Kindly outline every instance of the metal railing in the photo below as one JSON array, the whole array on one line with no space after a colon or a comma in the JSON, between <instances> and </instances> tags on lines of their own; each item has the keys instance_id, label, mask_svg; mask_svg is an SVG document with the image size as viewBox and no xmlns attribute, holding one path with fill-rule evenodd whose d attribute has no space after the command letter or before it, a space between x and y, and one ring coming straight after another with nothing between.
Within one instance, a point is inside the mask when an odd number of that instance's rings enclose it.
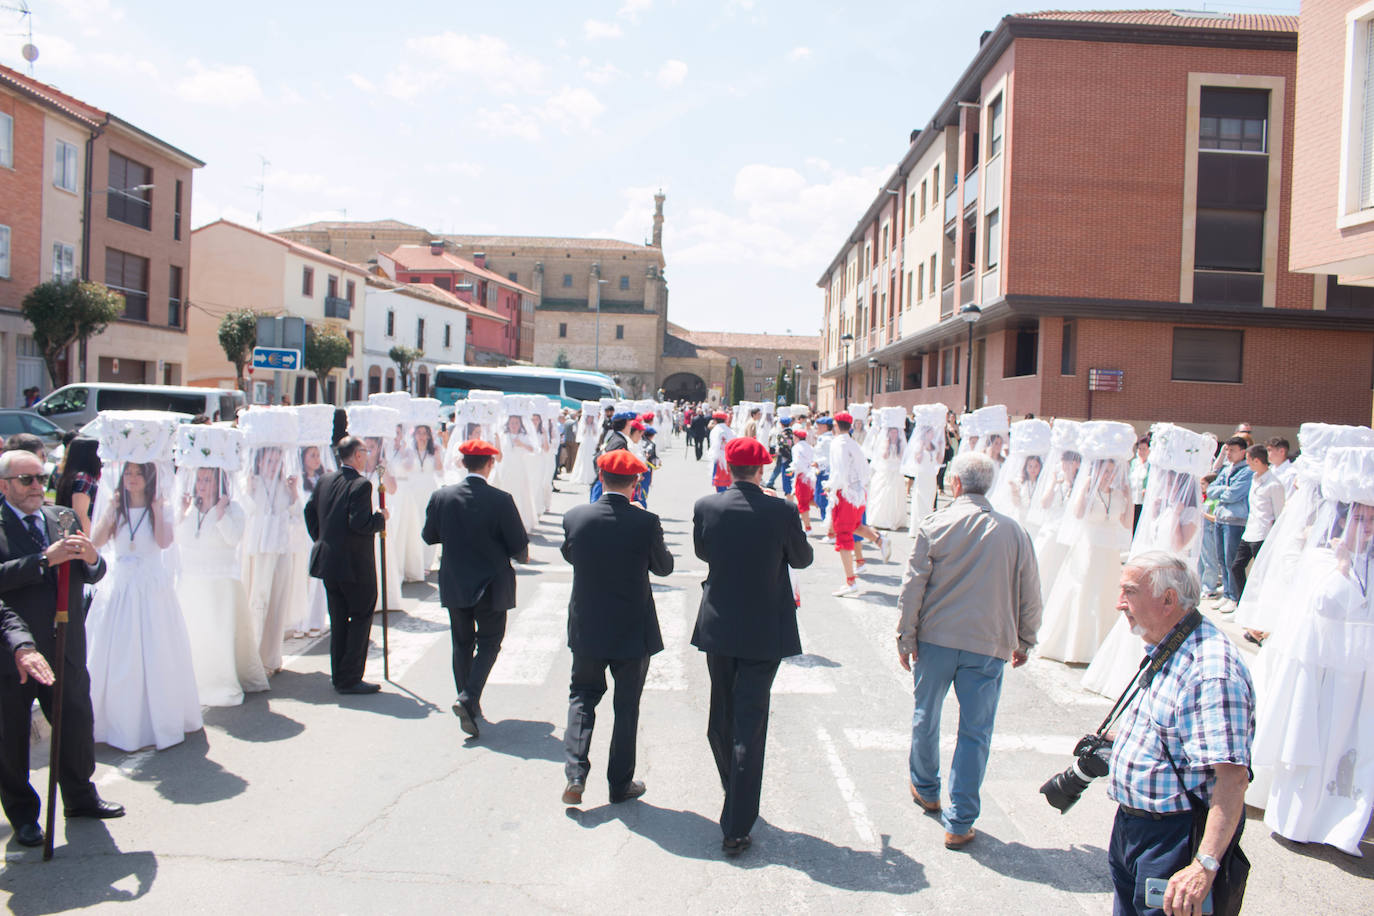
<instances>
[{"instance_id":1,"label":"metal railing","mask_svg":"<svg viewBox=\"0 0 1374 916\"><path fill-rule=\"evenodd\" d=\"M972 303L974 299L976 276L974 271L970 271L961 278L959 285L960 289L959 302L961 306Z\"/></svg>"},{"instance_id":2,"label":"metal railing","mask_svg":"<svg viewBox=\"0 0 1374 916\"><path fill-rule=\"evenodd\" d=\"M324 317L347 320L350 318L352 305L347 299L335 296L326 296L324 300Z\"/></svg>"},{"instance_id":3,"label":"metal railing","mask_svg":"<svg viewBox=\"0 0 1374 916\"><path fill-rule=\"evenodd\" d=\"M964 176L963 207L966 212L977 204L979 192L979 170L977 165Z\"/></svg>"},{"instance_id":4,"label":"metal railing","mask_svg":"<svg viewBox=\"0 0 1374 916\"><path fill-rule=\"evenodd\" d=\"M956 187L952 188L945 198L944 205L944 221L946 225L954 221L958 213L958 197L957 193L958 189L956 184Z\"/></svg>"},{"instance_id":5,"label":"metal railing","mask_svg":"<svg viewBox=\"0 0 1374 916\"><path fill-rule=\"evenodd\" d=\"M941 318L947 318L953 315L954 311L954 283L951 282L943 287L941 292L940 311Z\"/></svg>"}]
</instances>

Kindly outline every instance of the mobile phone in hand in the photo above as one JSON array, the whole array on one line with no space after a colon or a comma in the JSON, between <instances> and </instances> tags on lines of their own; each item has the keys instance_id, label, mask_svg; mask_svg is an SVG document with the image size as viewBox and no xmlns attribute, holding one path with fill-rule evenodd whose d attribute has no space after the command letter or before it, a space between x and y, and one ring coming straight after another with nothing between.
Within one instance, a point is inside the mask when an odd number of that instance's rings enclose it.
<instances>
[{"instance_id":1,"label":"mobile phone in hand","mask_svg":"<svg viewBox=\"0 0 1374 916\"><path fill-rule=\"evenodd\" d=\"M1148 878L1146 881L1145 896L1146 907L1163 908L1164 894L1168 884L1168 879L1160 878ZM1210 889L1202 904L1202 913L1206 916L1210 916L1213 912L1213 901Z\"/></svg>"}]
</instances>

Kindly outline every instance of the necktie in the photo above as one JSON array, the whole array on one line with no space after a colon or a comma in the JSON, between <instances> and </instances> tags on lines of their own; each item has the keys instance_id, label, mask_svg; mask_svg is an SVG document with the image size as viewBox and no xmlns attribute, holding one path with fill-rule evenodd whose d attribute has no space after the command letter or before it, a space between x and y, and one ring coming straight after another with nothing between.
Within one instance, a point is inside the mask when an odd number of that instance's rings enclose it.
<instances>
[{"instance_id":1,"label":"necktie","mask_svg":"<svg viewBox=\"0 0 1374 916\"><path fill-rule=\"evenodd\" d=\"M48 545L46 535L42 527L39 523L39 515L30 515L25 517L25 524L30 535L35 543L38 547L40 552L46 549Z\"/></svg>"}]
</instances>

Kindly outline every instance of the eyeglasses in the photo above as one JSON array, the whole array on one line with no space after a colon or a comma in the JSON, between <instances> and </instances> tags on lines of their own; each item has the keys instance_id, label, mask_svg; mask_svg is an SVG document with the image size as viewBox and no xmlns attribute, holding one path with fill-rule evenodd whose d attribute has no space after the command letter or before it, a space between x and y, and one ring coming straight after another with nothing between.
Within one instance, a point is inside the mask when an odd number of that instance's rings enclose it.
<instances>
[{"instance_id":1,"label":"eyeglasses","mask_svg":"<svg viewBox=\"0 0 1374 916\"><path fill-rule=\"evenodd\" d=\"M43 475L35 474L23 474L2 478L6 480L18 481L21 486L28 487L37 483L43 483L45 480Z\"/></svg>"}]
</instances>

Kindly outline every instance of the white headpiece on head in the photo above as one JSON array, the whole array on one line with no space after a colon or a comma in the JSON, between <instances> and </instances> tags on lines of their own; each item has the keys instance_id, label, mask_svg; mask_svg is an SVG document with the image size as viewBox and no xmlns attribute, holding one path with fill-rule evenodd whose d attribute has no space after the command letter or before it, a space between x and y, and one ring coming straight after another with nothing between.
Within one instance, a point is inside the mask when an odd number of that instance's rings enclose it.
<instances>
[{"instance_id":1,"label":"white headpiece on head","mask_svg":"<svg viewBox=\"0 0 1374 916\"><path fill-rule=\"evenodd\" d=\"M348 428L349 435L361 438L395 437L397 426L402 423L402 415L397 409L374 405L355 405L347 408Z\"/></svg>"},{"instance_id":2,"label":"white headpiece on head","mask_svg":"<svg viewBox=\"0 0 1374 916\"><path fill-rule=\"evenodd\" d=\"M237 428L196 424L183 424L178 427L173 458L179 467L192 468L207 467L236 472L242 469L245 455L244 434Z\"/></svg>"},{"instance_id":3,"label":"white headpiece on head","mask_svg":"<svg viewBox=\"0 0 1374 916\"><path fill-rule=\"evenodd\" d=\"M1039 419L1028 419L1012 423L1010 427L1010 449L1012 453L1021 452L1040 455L1047 453L1051 445L1052 435L1050 423Z\"/></svg>"},{"instance_id":4,"label":"white headpiece on head","mask_svg":"<svg viewBox=\"0 0 1374 916\"><path fill-rule=\"evenodd\" d=\"M404 421L409 427L420 426L427 426L432 428L438 425L440 416L441 404L436 398L412 398L407 405L404 416Z\"/></svg>"},{"instance_id":5,"label":"white headpiece on head","mask_svg":"<svg viewBox=\"0 0 1374 916\"><path fill-rule=\"evenodd\" d=\"M298 421L298 444L302 446L328 444L332 442L336 407L328 404L307 404L294 407Z\"/></svg>"},{"instance_id":6,"label":"white headpiece on head","mask_svg":"<svg viewBox=\"0 0 1374 916\"><path fill-rule=\"evenodd\" d=\"M102 411L98 416L98 424L87 433L99 440L98 453L103 462L124 462L143 463L168 461L172 458L176 433L179 422L174 415L159 411Z\"/></svg>"},{"instance_id":7,"label":"white headpiece on head","mask_svg":"<svg viewBox=\"0 0 1374 916\"><path fill-rule=\"evenodd\" d=\"M1211 433L1203 434L1168 423L1159 423L1152 426L1149 459L1150 467L1177 471L1200 477L1208 473L1216 450L1216 439Z\"/></svg>"},{"instance_id":8,"label":"white headpiece on head","mask_svg":"<svg viewBox=\"0 0 1374 916\"><path fill-rule=\"evenodd\" d=\"M411 400L411 395L405 391L394 391L390 392L381 392L370 394L367 402L371 406L386 407L402 411L406 410L406 406Z\"/></svg>"},{"instance_id":9,"label":"white headpiece on head","mask_svg":"<svg viewBox=\"0 0 1374 916\"><path fill-rule=\"evenodd\" d=\"M294 408L285 406L263 407L254 406L240 415L238 427L244 434L246 447L251 448L273 445L286 446L296 446L299 439L299 420Z\"/></svg>"}]
</instances>

